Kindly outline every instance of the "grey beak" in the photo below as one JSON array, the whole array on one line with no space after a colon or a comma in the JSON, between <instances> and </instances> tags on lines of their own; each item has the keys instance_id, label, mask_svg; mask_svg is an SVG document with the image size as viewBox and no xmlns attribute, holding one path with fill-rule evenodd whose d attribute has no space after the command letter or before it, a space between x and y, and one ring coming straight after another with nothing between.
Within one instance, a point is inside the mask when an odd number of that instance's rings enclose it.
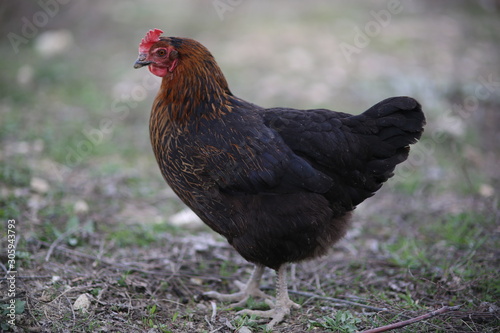
<instances>
[{"instance_id":1,"label":"grey beak","mask_svg":"<svg viewBox=\"0 0 500 333\"><path fill-rule=\"evenodd\" d=\"M152 61L146 61L147 57L147 54L140 54L138 58L134 64L134 68L136 69L140 68L144 66L146 66L152 63Z\"/></svg>"}]
</instances>

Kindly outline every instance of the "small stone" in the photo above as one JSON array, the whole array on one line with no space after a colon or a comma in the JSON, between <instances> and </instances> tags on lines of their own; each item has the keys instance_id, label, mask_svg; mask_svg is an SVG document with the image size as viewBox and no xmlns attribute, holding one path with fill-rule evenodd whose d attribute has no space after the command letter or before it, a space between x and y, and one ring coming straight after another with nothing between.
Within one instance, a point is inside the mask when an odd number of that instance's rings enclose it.
<instances>
[{"instance_id":1,"label":"small stone","mask_svg":"<svg viewBox=\"0 0 500 333\"><path fill-rule=\"evenodd\" d=\"M90 299L87 294L81 294L76 300L73 305L73 309L76 310L81 310L85 313L88 312L90 305L91 304Z\"/></svg>"},{"instance_id":2,"label":"small stone","mask_svg":"<svg viewBox=\"0 0 500 333\"><path fill-rule=\"evenodd\" d=\"M30 182L30 186L33 191L40 193L46 193L49 191L50 187L47 181L41 178L35 177L33 177Z\"/></svg>"},{"instance_id":3,"label":"small stone","mask_svg":"<svg viewBox=\"0 0 500 333\"><path fill-rule=\"evenodd\" d=\"M239 328L237 332L240 333L252 333L252 330L246 326L241 326L243 327Z\"/></svg>"},{"instance_id":4,"label":"small stone","mask_svg":"<svg viewBox=\"0 0 500 333\"><path fill-rule=\"evenodd\" d=\"M479 188L479 194L484 197L487 198L492 196L495 194L495 190L494 189L491 185L487 184L481 184Z\"/></svg>"},{"instance_id":5,"label":"small stone","mask_svg":"<svg viewBox=\"0 0 500 333\"><path fill-rule=\"evenodd\" d=\"M203 284L203 280L199 278L194 277L193 276L190 280L191 283L195 285L201 286Z\"/></svg>"},{"instance_id":6,"label":"small stone","mask_svg":"<svg viewBox=\"0 0 500 333\"><path fill-rule=\"evenodd\" d=\"M207 306L202 303L198 303L196 306L199 310L204 311L206 311L208 309Z\"/></svg>"},{"instance_id":7,"label":"small stone","mask_svg":"<svg viewBox=\"0 0 500 333\"><path fill-rule=\"evenodd\" d=\"M88 212L89 211L89 207L87 203L83 200L79 200L77 201L76 201L73 207L75 213L78 214L83 214Z\"/></svg>"}]
</instances>

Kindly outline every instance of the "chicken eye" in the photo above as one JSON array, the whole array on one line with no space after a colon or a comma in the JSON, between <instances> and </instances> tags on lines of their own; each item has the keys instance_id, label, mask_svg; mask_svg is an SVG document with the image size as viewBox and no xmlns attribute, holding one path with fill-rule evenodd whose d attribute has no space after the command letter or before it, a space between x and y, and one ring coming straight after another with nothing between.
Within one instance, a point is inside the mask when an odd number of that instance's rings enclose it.
<instances>
[{"instance_id":1,"label":"chicken eye","mask_svg":"<svg viewBox=\"0 0 500 333\"><path fill-rule=\"evenodd\" d=\"M167 53L165 49L160 49L156 51L157 56L161 57L165 57Z\"/></svg>"}]
</instances>

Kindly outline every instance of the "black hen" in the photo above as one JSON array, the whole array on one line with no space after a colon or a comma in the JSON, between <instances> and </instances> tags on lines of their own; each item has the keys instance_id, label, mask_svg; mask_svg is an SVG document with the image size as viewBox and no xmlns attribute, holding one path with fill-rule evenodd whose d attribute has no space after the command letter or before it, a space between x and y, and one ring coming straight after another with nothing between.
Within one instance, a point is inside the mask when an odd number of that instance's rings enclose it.
<instances>
[{"instance_id":1,"label":"black hen","mask_svg":"<svg viewBox=\"0 0 500 333\"><path fill-rule=\"evenodd\" d=\"M164 178L181 199L211 228L225 237L228 241L245 259L257 265L249 282L237 293L228 295L210 292L206 295L222 300L237 301L242 305L249 296L268 297L257 288L265 266L278 270L277 298L274 308L269 311L243 311L273 318L268 327L282 320L296 304L289 300L286 284L286 263L312 258L325 253L345 232L351 212L361 202L374 194L393 173L395 166L407 158L410 144L414 143L421 137L425 119L418 102L408 97L393 97L380 102L362 114L355 116L323 109L301 110L278 108L265 109L235 97L231 92L223 75L209 51L199 43L190 39L160 37L161 30L149 31L139 46L140 55L134 67L148 66L152 73L163 78L160 90L154 102L150 122L151 140L154 152Z\"/></svg>"}]
</instances>

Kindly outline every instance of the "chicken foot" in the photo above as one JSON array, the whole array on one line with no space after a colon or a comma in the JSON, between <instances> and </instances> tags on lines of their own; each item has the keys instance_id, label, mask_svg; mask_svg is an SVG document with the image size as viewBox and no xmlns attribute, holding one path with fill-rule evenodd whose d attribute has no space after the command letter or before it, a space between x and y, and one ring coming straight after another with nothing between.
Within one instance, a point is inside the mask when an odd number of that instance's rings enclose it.
<instances>
[{"instance_id":1,"label":"chicken foot","mask_svg":"<svg viewBox=\"0 0 500 333\"><path fill-rule=\"evenodd\" d=\"M255 267L248 282L245 284L239 281L235 281L236 286L241 290L235 293L229 294L224 294L213 291L205 292L204 295L208 297L222 301L236 302L231 304L231 307L239 307L244 306L246 302L250 296L260 298L265 298L268 302L271 297L260 290L259 286L265 267L261 265L255 265Z\"/></svg>"},{"instance_id":2,"label":"chicken foot","mask_svg":"<svg viewBox=\"0 0 500 333\"><path fill-rule=\"evenodd\" d=\"M286 264L284 264L279 268L278 272L276 301L275 304L269 304L273 309L265 311L255 310L249 310L247 309L239 311L238 314L243 314L254 315L267 318L273 318L266 326L267 330L271 330L275 325L283 320L285 316L290 314L290 308L300 308L300 305L290 300L287 287Z\"/></svg>"}]
</instances>

